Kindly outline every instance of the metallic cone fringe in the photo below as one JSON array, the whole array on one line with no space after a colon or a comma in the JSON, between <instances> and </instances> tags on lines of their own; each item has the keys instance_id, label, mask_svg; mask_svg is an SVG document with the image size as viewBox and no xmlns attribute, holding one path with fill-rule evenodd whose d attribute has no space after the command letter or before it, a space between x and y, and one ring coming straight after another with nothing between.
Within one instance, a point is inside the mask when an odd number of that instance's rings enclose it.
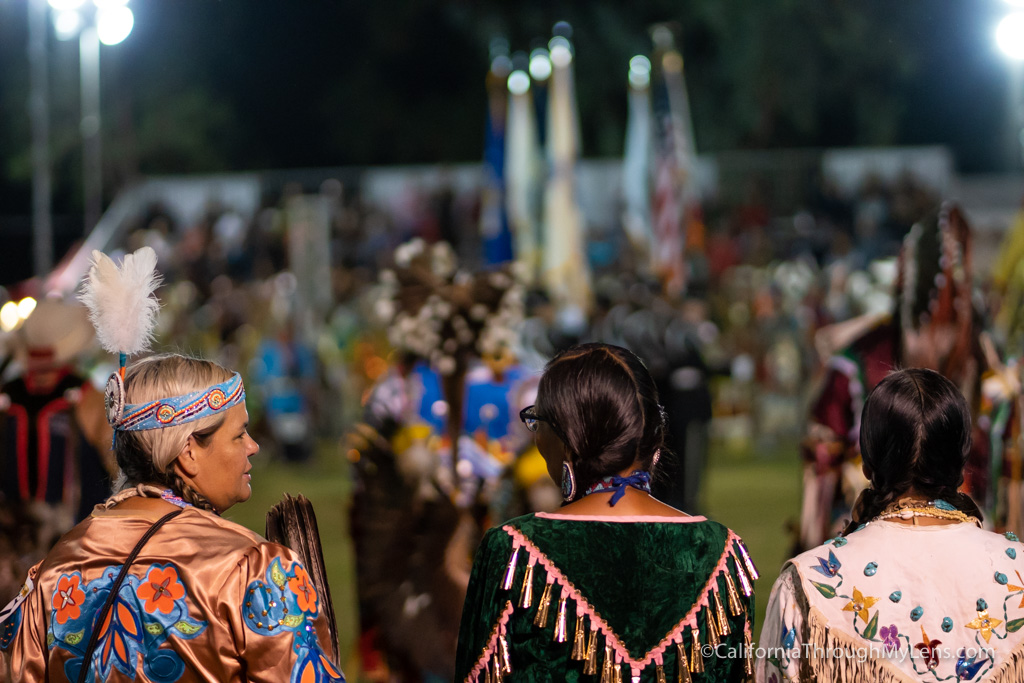
<instances>
[{"instance_id":1,"label":"metallic cone fringe","mask_svg":"<svg viewBox=\"0 0 1024 683\"><path fill-rule=\"evenodd\" d=\"M745 545L740 541L736 541L745 565L749 574L753 580L759 579L760 575L753 562Z\"/></svg>"},{"instance_id":2,"label":"metallic cone fringe","mask_svg":"<svg viewBox=\"0 0 1024 683\"><path fill-rule=\"evenodd\" d=\"M510 674L512 670L508 645L503 634L499 635L498 644L498 651L500 662L500 671L504 674Z\"/></svg>"},{"instance_id":3,"label":"metallic cone fringe","mask_svg":"<svg viewBox=\"0 0 1024 683\"><path fill-rule=\"evenodd\" d=\"M546 584L539 603L538 610L533 624L541 628L546 628L547 620L551 599L551 595L553 584Z\"/></svg>"},{"instance_id":4,"label":"metallic cone fringe","mask_svg":"<svg viewBox=\"0 0 1024 683\"><path fill-rule=\"evenodd\" d=\"M597 630L592 628L589 635L586 653L586 661L583 669L584 675L595 675L597 672L596 660L597 656L596 642L597 636Z\"/></svg>"},{"instance_id":5,"label":"metallic cone fringe","mask_svg":"<svg viewBox=\"0 0 1024 683\"><path fill-rule=\"evenodd\" d=\"M739 616L743 610L735 584L730 573L727 570L724 574L727 588L727 600L730 612L734 616Z\"/></svg>"},{"instance_id":6,"label":"metallic cone fringe","mask_svg":"<svg viewBox=\"0 0 1024 683\"><path fill-rule=\"evenodd\" d=\"M585 648L585 634L584 617L578 614L576 618L576 626L571 657L574 660L580 661L585 659L586 655Z\"/></svg>"},{"instance_id":7,"label":"metallic cone fringe","mask_svg":"<svg viewBox=\"0 0 1024 683\"><path fill-rule=\"evenodd\" d=\"M613 683L613 679L612 668L613 664L612 657L612 649L609 643L605 643L605 655L602 667L601 683Z\"/></svg>"},{"instance_id":8,"label":"metallic cone fringe","mask_svg":"<svg viewBox=\"0 0 1024 683\"><path fill-rule=\"evenodd\" d=\"M749 622L746 622L744 630L744 668L747 676L752 676L754 672L754 666L752 654L752 639L749 627Z\"/></svg>"},{"instance_id":9,"label":"metallic cone fringe","mask_svg":"<svg viewBox=\"0 0 1024 683\"><path fill-rule=\"evenodd\" d=\"M528 564L521 591L520 602L520 607L525 608L530 608L532 604L533 588L532 590L534 565Z\"/></svg>"},{"instance_id":10,"label":"metallic cone fringe","mask_svg":"<svg viewBox=\"0 0 1024 683\"><path fill-rule=\"evenodd\" d=\"M753 593L753 588L750 580L747 575L739 558L734 556L734 560L736 568L736 574L740 581L742 591L745 597L750 597Z\"/></svg>"},{"instance_id":11,"label":"metallic cone fringe","mask_svg":"<svg viewBox=\"0 0 1024 683\"><path fill-rule=\"evenodd\" d=\"M728 619L717 589L713 591L713 597L715 609L715 616L717 616L718 624L718 632L722 637L730 635L731 631L728 621Z\"/></svg>"},{"instance_id":12,"label":"metallic cone fringe","mask_svg":"<svg viewBox=\"0 0 1024 683\"><path fill-rule=\"evenodd\" d=\"M503 579L502 586L502 590L509 590L512 585L515 572L518 555L520 548L517 546L514 550L511 556Z\"/></svg>"},{"instance_id":13,"label":"metallic cone fringe","mask_svg":"<svg viewBox=\"0 0 1024 683\"><path fill-rule=\"evenodd\" d=\"M689 663L687 658L684 644L681 642L677 642L678 658L678 678L677 683L692 683L692 679L690 673Z\"/></svg>"},{"instance_id":14,"label":"metallic cone fringe","mask_svg":"<svg viewBox=\"0 0 1024 683\"><path fill-rule=\"evenodd\" d=\"M556 642L563 643L567 641L567 629L566 608L567 598L564 594L559 601L554 634L554 639Z\"/></svg>"},{"instance_id":15,"label":"metallic cone fringe","mask_svg":"<svg viewBox=\"0 0 1024 683\"><path fill-rule=\"evenodd\" d=\"M704 664L699 635L699 629L695 627L691 630L692 642L690 665L689 670L693 673L704 673Z\"/></svg>"}]
</instances>

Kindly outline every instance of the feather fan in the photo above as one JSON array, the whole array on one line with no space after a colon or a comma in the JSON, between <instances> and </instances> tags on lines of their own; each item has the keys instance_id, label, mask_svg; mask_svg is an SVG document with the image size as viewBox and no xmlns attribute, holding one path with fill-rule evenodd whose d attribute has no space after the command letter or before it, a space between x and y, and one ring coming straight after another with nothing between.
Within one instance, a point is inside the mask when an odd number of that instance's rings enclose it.
<instances>
[{"instance_id":1,"label":"feather fan","mask_svg":"<svg viewBox=\"0 0 1024 683\"><path fill-rule=\"evenodd\" d=\"M125 256L120 268L106 255L98 251L92 251L92 264L78 297L86 306L102 347L110 353L132 355L149 350L160 303L152 294L162 281L156 270L157 255L151 247L143 247Z\"/></svg>"},{"instance_id":2,"label":"feather fan","mask_svg":"<svg viewBox=\"0 0 1024 683\"><path fill-rule=\"evenodd\" d=\"M337 665L341 666L337 624L332 601L315 513L311 502L304 496L293 497L286 492L281 502L271 508L267 515L266 526L266 536L268 540L289 547L299 555L318 594L324 598L320 606L326 613L332 648L333 660Z\"/></svg>"}]
</instances>

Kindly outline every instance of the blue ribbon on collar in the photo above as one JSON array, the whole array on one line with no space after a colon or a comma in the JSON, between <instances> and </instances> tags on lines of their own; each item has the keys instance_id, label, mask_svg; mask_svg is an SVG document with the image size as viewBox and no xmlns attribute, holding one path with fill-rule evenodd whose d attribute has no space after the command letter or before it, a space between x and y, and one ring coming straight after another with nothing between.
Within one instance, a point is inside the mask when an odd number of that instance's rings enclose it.
<instances>
[{"instance_id":1,"label":"blue ribbon on collar","mask_svg":"<svg viewBox=\"0 0 1024 683\"><path fill-rule=\"evenodd\" d=\"M601 479L586 490L585 495L599 492L614 491L608 504L613 507L624 495L627 488L632 487L650 494L651 489L650 485L651 473L646 471L636 470L626 477L612 476Z\"/></svg>"}]
</instances>

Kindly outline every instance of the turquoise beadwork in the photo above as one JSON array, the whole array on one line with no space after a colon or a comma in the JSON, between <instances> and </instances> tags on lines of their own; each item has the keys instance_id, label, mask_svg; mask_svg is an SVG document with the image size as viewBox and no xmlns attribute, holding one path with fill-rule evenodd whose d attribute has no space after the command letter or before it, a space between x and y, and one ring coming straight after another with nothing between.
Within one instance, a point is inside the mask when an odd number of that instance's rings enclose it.
<instances>
[{"instance_id":1,"label":"turquoise beadwork","mask_svg":"<svg viewBox=\"0 0 1024 683\"><path fill-rule=\"evenodd\" d=\"M987 610L988 606L985 600L978 598L976 606L978 611Z\"/></svg>"},{"instance_id":2,"label":"turquoise beadwork","mask_svg":"<svg viewBox=\"0 0 1024 683\"><path fill-rule=\"evenodd\" d=\"M1004 533L1004 535L1007 539L1012 541L1019 542L1019 539L1014 532L1008 532L1010 531Z\"/></svg>"},{"instance_id":3,"label":"turquoise beadwork","mask_svg":"<svg viewBox=\"0 0 1024 683\"><path fill-rule=\"evenodd\" d=\"M942 621L941 626L942 630L947 633L951 631L953 627L953 623L951 618L945 617Z\"/></svg>"},{"instance_id":4,"label":"turquoise beadwork","mask_svg":"<svg viewBox=\"0 0 1024 683\"><path fill-rule=\"evenodd\" d=\"M841 547L846 545L848 541L844 536L838 536L825 543L831 542L834 547Z\"/></svg>"},{"instance_id":5,"label":"turquoise beadwork","mask_svg":"<svg viewBox=\"0 0 1024 683\"><path fill-rule=\"evenodd\" d=\"M997 583L1001 585L1006 585L1008 581L1006 575L999 572L996 572L994 577Z\"/></svg>"},{"instance_id":6,"label":"turquoise beadwork","mask_svg":"<svg viewBox=\"0 0 1024 683\"><path fill-rule=\"evenodd\" d=\"M1014 548L1007 548L1005 552L1012 559L1016 559L1016 552Z\"/></svg>"},{"instance_id":7,"label":"turquoise beadwork","mask_svg":"<svg viewBox=\"0 0 1024 683\"><path fill-rule=\"evenodd\" d=\"M864 573L867 576L874 576L877 570L877 563L873 562L870 562L865 566Z\"/></svg>"},{"instance_id":8,"label":"turquoise beadwork","mask_svg":"<svg viewBox=\"0 0 1024 683\"><path fill-rule=\"evenodd\" d=\"M933 502L933 506L941 510L951 511L957 510L952 504L940 499Z\"/></svg>"},{"instance_id":9,"label":"turquoise beadwork","mask_svg":"<svg viewBox=\"0 0 1024 683\"><path fill-rule=\"evenodd\" d=\"M923 608L917 605L911 612L910 616L913 621L918 621L923 615Z\"/></svg>"},{"instance_id":10,"label":"turquoise beadwork","mask_svg":"<svg viewBox=\"0 0 1024 683\"><path fill-rule=\"evenodd\" d=\"M898 603L901 599L903 594L898 590L893 592L889 595L889 599L894 603Z\"/></svg>"}]
</instances>

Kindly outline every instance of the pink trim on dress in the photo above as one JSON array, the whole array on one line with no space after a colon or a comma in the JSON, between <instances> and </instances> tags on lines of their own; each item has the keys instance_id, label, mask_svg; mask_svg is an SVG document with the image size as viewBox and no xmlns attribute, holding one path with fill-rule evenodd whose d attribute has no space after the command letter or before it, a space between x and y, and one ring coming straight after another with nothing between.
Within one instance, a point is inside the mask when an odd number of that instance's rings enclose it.
<instances>
[{"instance_id":1,"label":"pink trim on dress","mask_svg":"<svg viewBox=\"0 0 1024 683\"><path fill-rule=\"evenodd\" d=\"M684 618L642 659L634 659L609 626L576 588L546 556L543 552L518 529L505 524L502 529L512 537L514 545L526 549L532 562L536 562L545 568L547 583L559 582L563 588L563 595L568 593L577 604L577 613L589 616L592 629L597 628L605 634L606 644L611 645L618 661L625 661L630 665L631 671L638 671L661 659L663 654L672 644L683 640L684 627L696 627L698 613L701 607L710 607L709 595L720 574L728 571L727 559L732 556L737 563L741 561L737 555L733 544L741 540L733 531L729 531L721 557L701 591L700 596ZM512 611L508 606L499 621L499 626L469 678L476 676L494 647L499 633L503 632Z\"/></svg>"},{"instance_id":2,"label":"pink trim on dress","mask_svg":"<svg viewBox=\"0 0 1024 683\"><path fill-rule=\"evenodd\" d=\"M468 675L465 681L478 681L480 672L484 669L492 656L496 653L498 638L505 632L507 625L509 619L514 610L513 602L509 600L499 619L495 630L488 642L483 652L475 665Z\"/></svg>"},{"instance_id":3,"label":"pink trim on dress","mask_svg":"<svg viewBox=\"0 0 1024 683\"><path fill-rule=\"evenodd\" d=\"M594 521L618 523L654 522L661 523L690 523L706 521L706 516L688 516L684 517L647 515L619 516L575 515L539 512L533 516L544 519L572 521Z\"/></svg>"}]
</instances>

